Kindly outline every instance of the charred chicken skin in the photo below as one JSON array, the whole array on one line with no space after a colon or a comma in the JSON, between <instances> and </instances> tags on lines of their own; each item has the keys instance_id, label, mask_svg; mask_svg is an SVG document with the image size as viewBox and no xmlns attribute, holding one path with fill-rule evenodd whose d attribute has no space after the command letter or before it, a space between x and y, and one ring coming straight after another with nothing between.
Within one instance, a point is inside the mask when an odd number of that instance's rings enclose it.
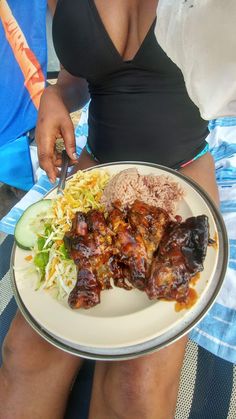
<instances>
[{"instance_id":1,"label":"charred chicken skin","mask_svg":"<svg viewBox=\"0 0 236 419\"><path fill-rule=\"evenodd\" d=\"M183 301L187 298L189 290L189 280L197 273L203 270L203 264L206 254L207 248L209 241L209 233L208 218L204 215L194 217L190 217L184 222L171 222L168 226L160 243L157 253L154 258L152 263L150 275L147 282L146 292L150 299L157 299L162 298L170 300Z\"/></svg>"},{"instance_id":2,"label":"charred chicken skin","mask_svg":"<svg viewBox=\"0 0 236 419\"><path fill-rule=\"evenodd\" d=\"M75 262L78 269L77 282L69 297L69 305L73 308L91 308L100 302L100 294L102 290L111 288L111 278L115 285L128 290L134 287L146 292L150 299L158 299L163 298L168 300L185 301L188 295L190 279L198 272L203 271L203 265L209 241L209 233L208 220L206 216L192 217L183 222L179 216L173 222L165 210L148 205L141 201L136 200L127 210L121 210L117 201L105 219L103 212L96 210L92 210L87 213L77 212L71 229L63 239L71 257Z\"/></svg>"}]
</instances>

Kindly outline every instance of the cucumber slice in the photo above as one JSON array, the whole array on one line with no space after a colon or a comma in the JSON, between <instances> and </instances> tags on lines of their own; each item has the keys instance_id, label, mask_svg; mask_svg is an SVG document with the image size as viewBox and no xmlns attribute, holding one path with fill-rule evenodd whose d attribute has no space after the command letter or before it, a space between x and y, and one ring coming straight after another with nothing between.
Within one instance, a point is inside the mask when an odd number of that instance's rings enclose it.
<instances>
[{"instance_id":1,"label":"cucumber slice","mask_svg":"<svg viewBox=\"0 0 236 419\"><path fill-rule=\"evenodd\" d=\"M16 243L19 247L23 249L28 250L32 249L36 242L38 237L36 233L32 230L32 224L33 220L37 218L41 214L42 216L48 212L52 205L52 199L43 199L33 204L26 209L18 221L16 225L14 234Z\"/></svg>"}]
</instances>

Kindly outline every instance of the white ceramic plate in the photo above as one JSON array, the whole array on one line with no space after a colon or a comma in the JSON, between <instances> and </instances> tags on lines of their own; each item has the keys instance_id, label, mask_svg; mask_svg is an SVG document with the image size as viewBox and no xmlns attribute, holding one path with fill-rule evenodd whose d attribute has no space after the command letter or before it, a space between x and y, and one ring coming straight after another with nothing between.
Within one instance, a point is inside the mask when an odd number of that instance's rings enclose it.
<instances>
[{"instance_id":1,"label":"white ceramic plate","mask_svg":"<svg viewBox=\"0 0 236 419\"><path fill-rule=\"evenodd\" d=\"M208 247L203 271L195 287L198 294L198 300L191 309L185 309L178 312L175 309L175 302L156 301L150 301L145 293L137 290L127 291L116 287L112 290L101 292L101 304L89 310L71 310L66 302L60 302L53 298L51 294L43 290L35 292L36 274L30 277L25 273L28 263L24 258L31 253L14 246L12 258L13 270L13 286L16 299L23 314L33 327L45 338L57 346L72 353L95 359L109 359L134 357L162 347L172 342L189 331L200 320L210 307L215 299L222 284L227 264L228 252L228 245L226 232L221 216L206 194L194 183L185 177L174 171L160 166L144 163L125 162L96 166L109 171L112 175L130 167L136 167L141 174L168 174L184 188L185 195L180 204L177 212L184 218L204 214L208 216L210 228L210 237L218 239L218 247ZM47 198L55 196L55 189L48 194Z\"/></svg>"}]
</instances>

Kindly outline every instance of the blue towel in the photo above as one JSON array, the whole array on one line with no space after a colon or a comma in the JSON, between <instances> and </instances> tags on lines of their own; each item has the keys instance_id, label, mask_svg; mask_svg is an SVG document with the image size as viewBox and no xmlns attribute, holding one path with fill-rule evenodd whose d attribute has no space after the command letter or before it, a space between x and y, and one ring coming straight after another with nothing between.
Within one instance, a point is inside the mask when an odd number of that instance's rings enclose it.
<instances>
[{"instance_id":1,"label":"blue towel","mask_svg":"<svg viewBox=\"0 0 236 419\"><path fill-rule=\"evenodd\" d=\"M231 117L227 126L227 119L222 120L212 121L210 127L211 131L208 138L210 149L215 159L217 180L220 192L221 208L228 232L230 243L230 256L229 265L227 270L225 282L215 304L204 318L193 330L190 334L191 339L204 348L224 359L231 362L236 363L236 117L234 121L235 123L233 126ZM52 187L46 175L43 172L38 182L12 210L0 221L0 230L13 235L15 224L27 206L39 199ZM87 108L83 111L79 125L76 130L77 135L78 153L86 142L87 128Z\"/></svg>"},{"instance_id":2,"label":"blue towel","mask_svg":"<svg viewBox=\"0 0 236 419\"><path fill-rule=\"evenodd\" d=\"M7 184L26 191L30 190L34 184L34 178L31 159L30 154L29 144L29 140L27 136L22 136L1 146L0 149L0 181Z\"/></svg>"}]
</instances>

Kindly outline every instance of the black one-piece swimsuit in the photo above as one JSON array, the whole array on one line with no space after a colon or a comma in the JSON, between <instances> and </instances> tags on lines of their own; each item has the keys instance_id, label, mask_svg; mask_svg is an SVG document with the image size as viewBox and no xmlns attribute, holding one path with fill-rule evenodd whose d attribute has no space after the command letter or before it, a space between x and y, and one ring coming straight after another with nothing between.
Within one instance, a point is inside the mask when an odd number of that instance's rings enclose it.
<instances>
[{"instance_id":1,"label":"black one-piece swimsuit","mask_svg":"<svg viewBox=\"0 0 236 419\"><path fill-rule=\"evenodd\" d=\"M187 93L182 73L168 57L158 44L154 32L156 20L152 24L139 49L131 61L124 61L115 47L104 26L97 9L94 0L59 0L53 23L53 36L55 48L60 61L67 71L76 76L85 78L88 82L91 99L89 110L89 123L88 144L94 156L102 163L115 161L130 160L152 162L176 168L189 161L201 152L206 146L205 139L208 133L207 122L200 117L199 110L190 99Z\"/></svg>"}]
</instances>

